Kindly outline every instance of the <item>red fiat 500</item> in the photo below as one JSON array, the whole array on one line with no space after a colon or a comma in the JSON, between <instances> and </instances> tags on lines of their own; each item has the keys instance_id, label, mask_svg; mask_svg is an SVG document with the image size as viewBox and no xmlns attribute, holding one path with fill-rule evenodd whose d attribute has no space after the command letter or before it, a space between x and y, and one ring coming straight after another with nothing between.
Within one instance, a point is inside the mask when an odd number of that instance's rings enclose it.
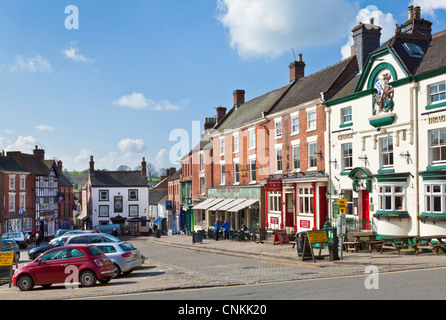
<instances>
[{"instance_id":1,"label":"red fiat 500","mask_svg":"<svg viewBox=\"0 0 446 320\"><path fill-rule=\"evenodd\" d=\"M113 263L97 247L88 245L76 245L78 246L60 247L49 250L32 262L18 268L13 275L13 285L18 287L21 291L29 291L36 285L40 285L44 287L48 287L55 283L64 283L71 286L77 283L84 287L90 287L95 285L97 281L104 283L109 282L114 273Z\"/></svg>"}]
</instances>

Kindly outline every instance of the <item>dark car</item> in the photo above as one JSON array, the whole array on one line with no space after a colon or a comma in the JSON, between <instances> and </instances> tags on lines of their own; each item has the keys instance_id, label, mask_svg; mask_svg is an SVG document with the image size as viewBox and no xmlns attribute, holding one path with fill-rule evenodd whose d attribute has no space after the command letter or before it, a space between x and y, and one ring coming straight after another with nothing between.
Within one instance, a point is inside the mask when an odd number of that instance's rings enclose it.
<instances>
[{"instance_id":1,"label":"dark car","mask_svg":"<svg viewBox=\"0 0 446 320\"><path fill-rule=\"evenodd\" d=\"M19 247L15 241L14 240L6 239L2 239L1 242L0 248L0 252L8 252L13 251L16 255L16 261L18 262L20 258L20 251Z\"/></svg>"},{"instance_id":2,"label":"dark car","mask_svg":"<svg viewBox=\"0 0 446 320\"><path fill-rule=\"evenodd\" d=\"M104 283L108 283L114 275L114 269L113 264L109 258L104 255L97 247L88 245L77 245L79 246L59 247L49 250L32 262L21 266L14 272L12 284L23 291L27 291L32 290L35 285L40 285L46 288L55 283L64 283L72 285L69 279L76 270L77 279L81 286L86 287L90 287L95 285L97 281Z\"/></svg>"},{"instance_id":3,"label":"dark car","mask_svg":"<svg viewBox=\"0 0 446 320\"><path fill-rule=\"evenodd\" d=\"M28 251L28 256L30 260L34 260L36 259L42 254L47 251L56 247L58 247L63 246L66 239L67 238L59 237L58 240L53 242L53 244L48 244L50 245L36 247Z\"/></svg>"}]
</instances>

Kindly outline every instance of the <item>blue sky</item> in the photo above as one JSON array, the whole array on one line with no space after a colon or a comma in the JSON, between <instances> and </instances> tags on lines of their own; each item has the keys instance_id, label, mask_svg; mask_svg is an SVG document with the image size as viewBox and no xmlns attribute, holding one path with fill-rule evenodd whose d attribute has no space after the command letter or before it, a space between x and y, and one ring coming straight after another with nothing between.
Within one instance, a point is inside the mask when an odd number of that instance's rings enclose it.
<instances>
[{"instance_id":1,"label":"blue sky","mask_svg":"<svg viewBox=\"0 0 446 320\"><path fill-rule=\"evenodd\" d=\"M47 158L61 159L68 170L82 170L87 168L90 155L94 155L97 168L115 170L119 165L138 166L143 156L158 168L176 166L172 152L178 144L175 132L183 133L184 151L192 144L193 121L199 121L202 129L205 117L215 116L215 108L221 105L230 109L233 102L232 92L236 89L245 89L247 101L289 83L288 64L294 60L292 49L303 54L307 75L340 61L349 47L350 31L359 21L374 16L377 23L384 28L382 42L394 33L395 23L402 24L407 20L407 7L411 4L421 5L423 17L433 22L433 33L446 29L446 0L373 1L325 0L314 1L288 0L136 0L129 1L106 0L1 0L0 5L0 104L3 120L0 129L0 149L16 150L30 153L36 144L45 149ZM79 11L79 30L68 30L65 26L65 7L75 5Z\"/></svg>"}]
</instances>

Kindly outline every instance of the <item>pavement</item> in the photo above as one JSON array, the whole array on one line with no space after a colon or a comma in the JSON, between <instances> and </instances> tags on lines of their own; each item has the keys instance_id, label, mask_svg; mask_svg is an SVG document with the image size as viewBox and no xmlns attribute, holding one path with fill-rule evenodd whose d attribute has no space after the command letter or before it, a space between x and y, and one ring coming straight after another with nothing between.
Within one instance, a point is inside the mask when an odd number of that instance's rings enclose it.
<instances>
[{"instance_id":1,"label":"pavement","mask_svg":"<svg viewBox=\"0 0 446 320\"><path fill-rule=\"evenodd\" d=\"M439 256L429 250L425 250L416 255L412 249L402 250L400 254L393 250L386 249L382 254L374 250L370 253L366 250L361 250L358 252L343 252L342 260L333 261L329 261L329 257L328 247L321 250L321 255L327 257L326 259L317 259L315 263L312 259L303 261L301 257L298 257L297 246L293 248L291 244L273 244L272 239L264 241L263 243L257 243L250 241L241 242L228 240L222 240L216 241L212 239L203 239L203 243L192 243L192 237L184 235L164 236L164 234L161 238L149 237L147 241L152 241L160 244L190 249L231 255L253 257L263 259L290 261L302 265L326 267L326 266L371 265L379 267L386 267L393 270L418 269L441 267L446 266L446 254L440 252ZM315 248L314 253L317 257L319 254L319 249Z\"/></svg>"}]
</instances>

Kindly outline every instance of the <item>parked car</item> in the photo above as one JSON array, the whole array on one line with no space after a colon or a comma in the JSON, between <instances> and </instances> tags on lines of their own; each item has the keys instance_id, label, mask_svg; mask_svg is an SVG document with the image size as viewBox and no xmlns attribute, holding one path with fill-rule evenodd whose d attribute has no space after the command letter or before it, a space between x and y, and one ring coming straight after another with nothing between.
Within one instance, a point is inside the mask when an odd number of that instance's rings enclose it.
<instances>
[{"instance_id":1,"label":"parked car","mask_svg":"<svg viewBox=\"0 0 446 320\"><path fill-rule=\"evenodd\" d=\"M28 251L28 256L30 260L34 260L38 258L38 256L49 250L54 248L57 247L63 246L65 242L68 237L58 237L60 238L53 239L52 243L45 246L41 246L33 248Z\"/></svg>"},{"instance_id":2,"label":"parked car","mask_svg":"<svg viewBox=\"0 0 446 320\"><path fill-rule=\"evenodd\" d=\"M72 229L68 230L69 229L58 229L58 230L54 236L54 239L59 237L65 234L65 233L73 231Z\"/></svg>"},{"instance_id":3,"label":"parked car","mask_svg":"<svg viewBox=\"0 0 446 320\"><path fill-rule=\"evenodd\" d=\"M58 240L56 239L63 237L66 239L70 236L80 234L97 233L99 232L95 230L70 230L58 237L53 238L53 239L48 243L52 245L55 244Z\"/></svg>"},{"instance_id":4,"label":"parked car","mask_svg":"<svg viewBox=\"0 0 446 320\"><path fill-rule=\"evenodd\" d=\"M82 245L77 246L60 247L49 250L32 262L19 267L14 273L12 284L23 291L27 291L32 290L35 285L42 285L45 289L55 283L65 283L70 273L65 273L66 267L71 266L77 267L80 285L84 287L90 287L95 285L97 281L104 283L108 283L114 274L113 262L106 256L96 246Z\"/></svg>"},{"instance_id":5,"label":"parked car","mask_svg":"<svg viewBox=\"0 0 446 320\"><path fill-rule=\"evenodd\" d=\"M116 230L118 234L121 234L121 225L119 224L110 224L106 225L98 225L93 227L94 230L96 230L101 233L104 233L112 235L114 229Z\"/></svg>"},{"instance_id":6,"label":"parked car","mask_svg":"<svg viewBox=\"0 0 446 320\"><path fill-rule=\"evenodd\" d=\"M1 238L2 240L5 239L13 240L18 244L20 248L25 249L26 249L29 243L29 236L26 234L22 232L13 232L9 233L4 233Z\"/></svg>"},{"instance_id":7,"label":"parked car","mask_svg":"<svg viewBox=\"0 0 446 320\"><path fill-rule=\"evenodd\" d=\"M12 251L15 252L16 256L16 261L18 262L20 258L20 250L18 245L14 240L8 239L2 239L1 242L0 248L0 252L8 252Z\"/></svg>"},{"instance_id":8,"label":"parked car","mask_svg":"<svg viewBox=\"0 0 446 320\"><path fill-rule=\"evenodd\" d=\"M119 277L122 273L126 274L130 274L134 270L140 267L145 262L145 257L140 254L139 250L133 247L133 245L129 243L124 242L122 243L107 243L95 244L106 256L110 258L113 263L115 270L115 274L113 278Z\"/></svg>"},{"instance_id":9,"label":"parked car","mask_svg":"<svg viewBox=\"0 0 446 320\"><path fill-rule=\"evenodd\" d=\"M118 243L123 242L123 241L117 238L107 234L98 233L100 234L80 234L71 236L67 238L64 244L66 246L72 245L87 244L95 245L101 243L114 243L112 242Z\"/></svg>"}]
</instances>

